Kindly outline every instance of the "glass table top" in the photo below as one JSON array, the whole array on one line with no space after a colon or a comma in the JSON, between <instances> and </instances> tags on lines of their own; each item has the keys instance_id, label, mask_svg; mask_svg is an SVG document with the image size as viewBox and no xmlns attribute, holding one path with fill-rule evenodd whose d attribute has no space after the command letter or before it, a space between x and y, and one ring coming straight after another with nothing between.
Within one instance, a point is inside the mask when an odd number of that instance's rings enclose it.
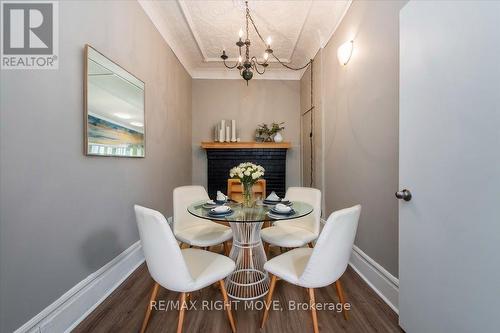
<instances>
[{"instance_id":1,"label":"glass table top","mask_svg":"<svg viewBox=\"0 0 500 333\"><path fill-rule=\"evenodd\" d=\"M269 215L270 210L275 206L273 205L264 205L261 201L257 201L253 207L244 207L241 203L231 202L224 204L232 209L232 213L224 216L215 216L210 214L211 207L209 208L205 205L207 201L199 201L190 205L188 208L189 213L200 218L217 221L236 222L260 222L272 220L286 220L293 219L305 216L309 214L313 211L313 207L305 202L293 201L291 207L294 211L294 213L290 215L279 215L273 214Z\"/></svg>"}]
</instances>

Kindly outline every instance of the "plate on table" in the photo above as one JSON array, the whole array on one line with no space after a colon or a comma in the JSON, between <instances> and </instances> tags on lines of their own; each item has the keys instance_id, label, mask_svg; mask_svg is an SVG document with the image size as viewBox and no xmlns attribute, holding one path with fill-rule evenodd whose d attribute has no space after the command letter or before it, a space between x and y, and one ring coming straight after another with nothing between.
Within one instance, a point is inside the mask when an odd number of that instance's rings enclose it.
<instances>
[{"instance_id":1,"label":"plate on table","mask_svg":"<svg viewBox=\"0 0 500 333\"><path fill-rule=\"evenodd\" d=\"M212 208L208 213L209 216L216 217L222 217L230 215L234 212L233 211L229 206L228 209L225 211L216 211L217 208L220 208L218 207L216 208ZM228 207L226 206L221 206L224 207Z\"/></svg>"},{"instance_id":2,"label":"plate on table","mask_svg":"<svg viewBox=\"0 0 500 333\"><path fill-rule=\"evenodd\" d=\"M206 209L210 209L216 207L217 205L217 203L213 200L208 200L201 206Z\"/></svg>"},{"instance_id":3,"label":"plate on table","mask_svg":"<svg viewBox=\"0 0 500 333\"><path fill-rule=\"evenodd\" d=\"M275 209L277 208L273 207L270 211L273 215L275 215L287 217L292 215L295 214L295 213L294 209L291 209L291 210L287 212L282 212Z\"/></svg>"},{"instance_id":4,"label":"plate on table","mask_svg":"<svg viewBox=\"0 0 500 333\"><path fill-rule=\"evenodd\" d=\"M275 205L282 202L280 201L282 200L276 200L276 201L264 199L263 202L264 204L269 205Z\"/></svg>"},{"instance_id":5,"label":"plate on table","mask_svg":"<svg viewBox=\"0 0 500 333\"><path fill-rule=\"evenodd\" d=\"M295 214L295 212L294 210L292 214L278 214L271 212L273 211L268 211L267 214L270 218L277 220L282 219L286 219Z\"/></svg>"},{"instance_id":6,"label":"plate on table","mask_svg":"<svg viewBox=\"0 0 500 333\"><path fill-rule=\"evenodd\" d=\"M218 206L217 204L210 204L206 203L202 205L202 208L207 209L211 209Z\"/></svg>"}]
</instances>

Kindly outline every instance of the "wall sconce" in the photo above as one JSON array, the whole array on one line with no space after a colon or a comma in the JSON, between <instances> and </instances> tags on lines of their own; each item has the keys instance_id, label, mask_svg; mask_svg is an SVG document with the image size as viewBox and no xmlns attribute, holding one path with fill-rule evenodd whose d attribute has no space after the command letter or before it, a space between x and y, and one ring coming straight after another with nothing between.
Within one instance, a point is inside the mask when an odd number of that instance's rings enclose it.
<instances>
[{"instance_id":1,"label":"wall sconce","mask_svg":"<svg viewBox=\"0 0 500 333\"><path fill-rule=\"evenodd\" d=\"M353 40L351 40L344 43L338 48L337 55L340 64L344 66L348 63L352 55L353 49Z\"/></svg>"}]
</instances>

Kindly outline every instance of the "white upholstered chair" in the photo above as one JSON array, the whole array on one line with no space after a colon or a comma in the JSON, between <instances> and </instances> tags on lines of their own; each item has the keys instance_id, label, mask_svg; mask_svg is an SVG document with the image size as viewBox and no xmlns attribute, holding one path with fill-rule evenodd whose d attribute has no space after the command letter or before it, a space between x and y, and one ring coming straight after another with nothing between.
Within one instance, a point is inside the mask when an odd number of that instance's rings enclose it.
<instances>
[{"instance_id":1,"label":"white upholstered chair","mask_svg":"<svg viewBox=\"0 0 500 333\"><path fill-rule=\"evenodd\" d=\"M160 286L172 291L180 292L180 306L177 332L181 333L184 316L184 310L186 302L187 293L202 289L218 281L223 298L232 331L237 331L232 315L228 298L224 284L223 279L233 272L236 264L229 257L199 249L185 249L181 250L165 218L160 212L136 205L135 211L141 242L149 272L155 281L142 326L141 332L145 331L159 287Z\"/></svg>"},{"instance_id":2,"label":"white upholstered chair","mask_svg":"<svg viewBox=\"0 0 500 333\"><path fill-rule=\"evenodd\" d=\"M348 315L344 306L345 301L343 291L339 279L343 274L347 267L356 233L359 218L362 206L358 205L353 207L333 212L328 219L322 231L314 248L297 248L276 257L266 262L264 269L270 273L271 278L270 289L266 299L266 305L261 326L263 328L269 313L269 308L277 278L280 278L288 282L308 289L311 304L315 304L314 289L327 286L335 282L337 291L345 318L347 321ZM314 333L319 331L315 307L311 305Z\"/></svg>"},{"instance_id":3,"label":"white upholstered chair","mask_svg":"<svg viewBox=\"0 0 500 333\"><path fill-rule=\"evenodd\" d=\"M275 222L272 227L261 229L261 237L266 244L266 251L270 245L286 248L292 248L301 247L308 244L312 248L312 242L317 239L320 231L321 205L321 191L315 188L301 187L290 187L287 191L285 197L292 201L300 201L305 202L313 206L313 212L305 217L289 220L282 220Z\"/></svg>"},{"instance_id":4,"label":"white upholstered chair","mask_svg":"<svg viewBox=\"0 0 500 333\"><path fill-rule=\"evenodd\" d=\"M194 202L209 199L207 192L203 186L182 186L174 189L173 194L173 230L175 235L178 240L191 246L195 246L205 248L223 243L227 253L228 245L226 241L232 239L232 231L230 227L217 223L199 218L194 216L187 211L188 206Z\"/></svg>"}]
</instances>

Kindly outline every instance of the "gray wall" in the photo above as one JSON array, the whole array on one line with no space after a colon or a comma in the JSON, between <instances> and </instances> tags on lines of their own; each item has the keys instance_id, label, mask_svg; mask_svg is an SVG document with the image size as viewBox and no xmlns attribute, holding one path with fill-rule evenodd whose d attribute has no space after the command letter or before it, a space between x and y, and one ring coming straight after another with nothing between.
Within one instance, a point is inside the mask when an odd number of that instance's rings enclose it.
<instances>
[{"instance_id":1,"label":"gray wall","mask_svg":"<svg viewBox=\"0 0 500 333\"><path fill-rule=\"evenodd\" d=\"M324 185L323 164L324 156L323 147L324 135L323 122L324 118L322 102L322 58L321 54L322 50L319 50L317 54L314 58L313 67L313 93L312 104L315 108L307 113L304 113L311 108L311 67L308 67L302 77L300 84L301 89L300 93L301 113L301 140L302 153L301 157L302 173L302 184L307 187L311 186L319 189L324 193ZM312 119L313 147L311 151L311 141L309 135L311 131L311 121ZM323 195L322 200L322 210L325 211L325 198ZM311 153L312 155L312 165L311 162ZM311 174L311 166L313 171Z\"/></svg>"},{"instance_id":2,"label":"gray wall","mask_svg":"<svg viewBox=\"0 0 500 333\"><path fill-rule=\"evenodd\" d=\"M393 196L398 186L398 154L399 24L399 11L406 1L354 1L342 22L328 44L316 57L321 57L321 76L315 76L315 80L320 80L322 88L321 99L324 115L324 161L326 212L328 216L332 211L360 203L363 207L355 244L372 258L394 275L398 277L398 203ZM354 54L346 67L340 66L336 55L339 45L354 38ZM301 80L308 80L307 75Z\"/></svg>"},{"instance_id":3,"label":"gray wall","mask_svg":"<svg viewBox=\"0 0 500 333\"><path fill-rule=\"evenodd\" d=\"M258 124L285 121L284 140L292 142L292 148L288 150L287 163L287 186L296 186L300 184L300 81L252 80L247 87L245 80L193 80L192 105L192 142L193 160L192 173L193 183L206 186L207 178L206 153L200 146L201 141L213 141L214 135L214 126L222 119L235 119L239 128L239 135L242 141L254 141L255 131Z\"/></svg>"},{"instance_id":4,"label":"gray wall","mask_svg":"<svg viewBox=\"0 0 500 333\"><path fill-rule=\"evenodd\" d=\"M133 204L138 203L160 210L167 216L171 215L171 194L174 186L191 183L191 79L136 1L65 1L60 3L60 70L29 70L1 71L0 164L0 242L1 298L0 331L7 332L17 328L76 284L109 261L139 239L133 212ZM83 156L83 103L82 99L83 49L85 43L89 43L146 82L147 151L144 159L89 157Z\"/></svg>"}]
</instances>

